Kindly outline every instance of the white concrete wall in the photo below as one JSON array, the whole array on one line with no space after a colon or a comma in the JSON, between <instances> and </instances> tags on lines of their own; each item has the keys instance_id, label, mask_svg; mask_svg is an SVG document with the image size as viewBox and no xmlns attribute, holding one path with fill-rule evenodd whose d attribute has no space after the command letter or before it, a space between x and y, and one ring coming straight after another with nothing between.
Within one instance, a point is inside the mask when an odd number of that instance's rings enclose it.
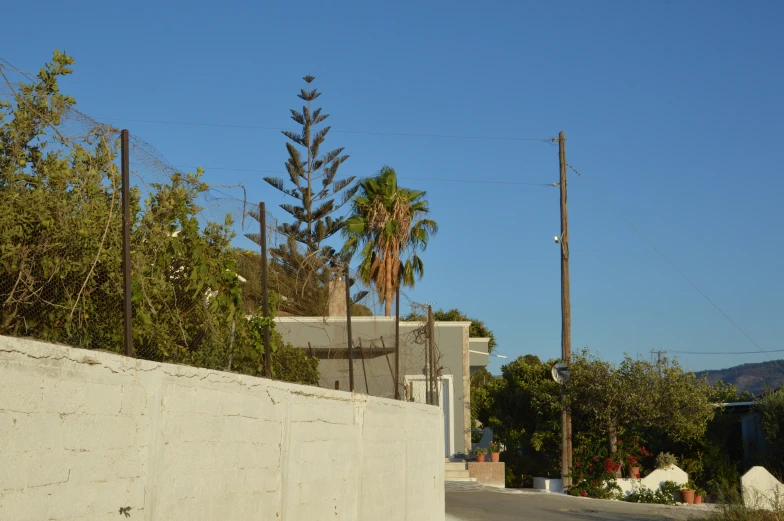
<instances>
[{"instance_id":1,"label":"white concrete wall","mask_svg":"<svg viewBox=\"0 0 784 521\"><path fill-rule=\"evenodd\" d=\"M441 355L440 362L443 375L454 375L453 388L454 412L452 419L455 440L454 453L465 453L470 448L470 401L469 332L470 322L443 322L435 321L435 342ZM356 392L390 398L394 397L394 380L388 367L394 366L394 356L373 358L370 346L381 347L380 338L384 338L388 347L393 346L395 337L395 317L361 316L352 318L352 332L355 350L361 340L368 359L362 364L359 351L355 351L354 372ZM309 344L316 350L327 347L345 349L347 345L347 335L345 317L285 317L276 317L276 327L284 340L299 348L308 349ZM424 340L416 333L424 326L423 322L400 321L400 377L402 382L406 376L424 375ZM337 379L341 390L349 389L348 361L344 358L319 361L320 386L333 389Z\"/></svg>"},{"instance_id":2,"label":"white concrete wall","mask_svg":"<svg viewBox=\"0 0 784 521\"><path fill-rule=\"evenodd\" d=\"M0 336L0 520L102 521L120 518L119 508L131 506L130 520L164 521L301 520L444 520L443 421L438 408L232 374L125 358L117 355Z\"/></svg>"},{"instance_id":3,"label":"white concrete wall","mask_svg":"<svg viewBox=\"0 0 784 521\"><path fill-rule=\"evenodd\" d=\"M664 483L668 481L672 481L679 485L685 485L688 481L688 474L676 465L672 465L668 467L656 469L646 476L641 479L627 478L623 478L616 480L623 493L628 496L635 491L644 488L654 491L659 490Z\"/></svg>"},{"instance_id":4,"label":"white concrete wall","mask_svg":"<svg viewBox=\"0 0 784 521\"><path fill-rule=\"evenodd\" d=\"M744 502L747 507L775 511L780 511L784 510L784 485L780 482L766 469L760 466L756 466L751 468L748 472L741 477L741 484Z\"/></svg>"}]
</instances>

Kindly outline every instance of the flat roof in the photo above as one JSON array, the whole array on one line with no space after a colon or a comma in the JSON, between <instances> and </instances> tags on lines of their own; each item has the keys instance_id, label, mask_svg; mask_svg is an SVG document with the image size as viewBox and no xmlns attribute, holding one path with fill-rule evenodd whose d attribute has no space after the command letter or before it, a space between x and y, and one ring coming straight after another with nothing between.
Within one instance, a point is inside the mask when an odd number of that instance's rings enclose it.
<instances>
[{"instance_id":1,"label":"flat roof","mask_svg":"<svg viewBox=\"0 0 784 521\"><path fill-rule=\"evenodd\" d=\"M305 316L283 316L274 318L277 322L286 323L346 323L346 316L321 317ZM352 323L366 323L370 322L389 323L394 323L396 317L376 316L358 316L351 319ZM471 321L434 321L438 326L446 326L470 327ZM408 326L421 327L427 323L423 321L408 321L400 320L400 326ZM477 338L471 338L472 340Z\"/></svg>"}]
</instances>

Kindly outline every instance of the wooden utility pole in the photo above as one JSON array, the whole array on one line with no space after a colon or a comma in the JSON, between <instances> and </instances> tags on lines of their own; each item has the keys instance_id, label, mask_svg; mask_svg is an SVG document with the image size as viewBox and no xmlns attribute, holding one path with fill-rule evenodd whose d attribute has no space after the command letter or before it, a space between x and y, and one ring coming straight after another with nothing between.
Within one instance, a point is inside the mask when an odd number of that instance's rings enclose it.
<instances>
[{"instance_id":1,"label":"wooden utility pole","mask_svg":"<svg viewBox=\"0 0 784 521\"><path fill-rule=\"evenodd\" d=\"M658 373L659 371L659 376L661 379L662 373L662 354L666 354L667 352L668 351L656 350L651 350L651 354L656 353L657 355L657 362L656 362Z\"/></svg>"},{"instance_id":2,"label":"wooden utility pole","mask_svg":"<svg viewBox=\"0 0 784 521\"><path fill-rule=\"evenodd\" d=\"M571 331L570 298L568 230L567 183L566 172L567 168L566 155L566 136L562 130L558 136L560 172L560 199L561 233L560 241L561 251L561 300L562 314L561 357L564 363L569 365L571 356ZM571 486L571 479L567 476L571 473L572 463L572 443L571 414L565 404L562 410L562 481L564 488Z\"/></svg>"}]
</instances>

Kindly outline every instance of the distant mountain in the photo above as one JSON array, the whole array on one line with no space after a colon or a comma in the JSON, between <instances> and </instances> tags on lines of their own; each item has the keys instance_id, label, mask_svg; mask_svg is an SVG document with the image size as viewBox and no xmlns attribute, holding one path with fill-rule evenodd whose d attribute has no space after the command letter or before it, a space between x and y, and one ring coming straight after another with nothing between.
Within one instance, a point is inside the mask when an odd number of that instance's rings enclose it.
<instances>
[{"instance_id":1,"label":"distant mountain","mask_svg":"<svg viewBox=\"0 0 784 521\"><path fill-rule=\"evenodd\" d=\"M735 385L739 392L747 390L756 396L760 394L766 386L774 389L784 385L784 360L757 363L748 363L725 369L700 371L696 373L698 377L707 376L709 383L713 384L718 380Z\"/></svg>"}]
</instances>

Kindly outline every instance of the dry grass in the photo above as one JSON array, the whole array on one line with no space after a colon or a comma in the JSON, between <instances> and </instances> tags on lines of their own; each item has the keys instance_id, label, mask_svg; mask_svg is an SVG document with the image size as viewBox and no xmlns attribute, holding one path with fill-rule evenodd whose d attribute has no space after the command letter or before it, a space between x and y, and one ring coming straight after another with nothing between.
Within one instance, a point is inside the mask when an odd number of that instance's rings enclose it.
<instances>
[{"instance_id":1,"label":"dry grass","mask_svg":"<svg viewBox=\"0 0 784 521\"><path fill-rule=\"evenodd\" d=\"M756 510L747 507L742 504L722 504L716 510L712 512L706 517L702 516L691 518L710 521L784 521L784 506L781 506L774 511Z\"/></svg>"}]
</instances>

